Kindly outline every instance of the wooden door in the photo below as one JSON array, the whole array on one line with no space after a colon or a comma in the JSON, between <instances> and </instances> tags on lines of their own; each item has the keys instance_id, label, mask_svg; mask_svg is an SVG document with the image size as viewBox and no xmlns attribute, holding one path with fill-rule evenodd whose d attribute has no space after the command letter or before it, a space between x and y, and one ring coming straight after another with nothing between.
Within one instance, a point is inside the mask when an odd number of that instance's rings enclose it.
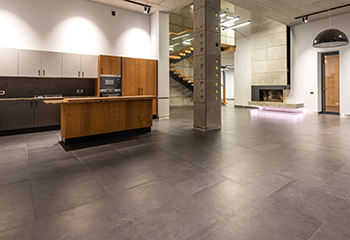
<instances>
[{"instance_id":1,"label":"wooden door","mask_svg":"<svg viewBox=\"0 0 350 240\"><path fill-rule=\"evenodd\" d=\"M122 63L122 95L125 96L130 96L141 95L141 81L143 73L142 68L142 62L145 60L141 59L127 58L123 58Z\"/></svg>"},{"instance_id":2,"label":"wooden door","mask_svg":"<svg viewBox=\"0 0 350 240\"><path fill-rule=\"evenodd\" d=\"M99 74L122 75L121 74L121 57L110 56L100 55L99 58Z\"/></svg>"},{"instance_id":3,"label":"wooden door","mask_svg":"<svg viewBox=\"0 0 350 240\"><path fill-rule=\"evenodd\" d=\"M142 64L141 71L142 69L141 78L141 95L157 95L157 61L155 60L142 60Z\"/></svg>"}]
</instances>

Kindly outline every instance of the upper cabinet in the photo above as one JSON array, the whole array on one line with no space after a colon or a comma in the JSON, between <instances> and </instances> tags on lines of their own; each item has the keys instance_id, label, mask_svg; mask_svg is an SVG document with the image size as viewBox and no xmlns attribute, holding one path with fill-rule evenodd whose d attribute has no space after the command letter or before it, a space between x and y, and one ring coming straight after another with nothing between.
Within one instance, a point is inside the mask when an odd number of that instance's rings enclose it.
<instances>
[{"instance_id":1,"label":"upper cabinet","mask_svg":"<svg viewBox=\"0 0 350 240\"><path fill-rule=\"evenodd\" d=\"M98 56L86 55L74 54L70 54L64 53L63 56L63 77L70 77L74 78L76 77L93 78L97 78L98 76Z\"/></svg>"},{"instance_id":2,"label":"upper cabinet","mask_svg":"<svg viewBox=\"0 0 350 240\"><path fill-rule=\"evenodd\" d=\"M89 78L98 78L98 56L86 55L81 55L81 65L82 77Z\"/></svg>"},{"instance_id":3,"label":"upper cabinet","mask_svg":"<svg viewBox=\"0 0 350 240\"><path fill-rule=\"evenodd\" d=\"M28 50L19 50L19 76L28 77L62 77L62 53L52 52L47 52Z\"/></svg>"},{"instance_id":4,"label":"upper cabinet","mask_svg":"<svg viewBox=\"0 0 350 240\"><path fill-rule=\"evenodd\" d=\"M0 48L0 76L18 76L18 50L16 49Z\"/></svg>"},{"instance_id":5,"label":"upper cabinet","mask_svg":"<svg viewBox=\"0 0 350 240\"><path fill-rule=\"evenodd\" d=\"M42 75L41 66L42 56L41 51L25 50L19 50L19 76L30 77L41 77Z\"/></svg>"},{"instance_id":6,"label":"upper cabinet","mask_svg":"<svg viewBox=\"0 0 350 240\"><path fill-rule=\"evenodd\" d=\"M109 56L104 55L100 55L99 58L99 74L122 75L121 74L121 57Z\"/></svg>"},{"instance_id":7,"label":"upper cabinet","mask_svg":"<svg viewBox=\"0 0 350 240\"><path fill-rule=\"evenodd\" d=\"M61 77L62 75L62 53L52 52L42 52L42 77Z\"/></svg>"}]
</instances>

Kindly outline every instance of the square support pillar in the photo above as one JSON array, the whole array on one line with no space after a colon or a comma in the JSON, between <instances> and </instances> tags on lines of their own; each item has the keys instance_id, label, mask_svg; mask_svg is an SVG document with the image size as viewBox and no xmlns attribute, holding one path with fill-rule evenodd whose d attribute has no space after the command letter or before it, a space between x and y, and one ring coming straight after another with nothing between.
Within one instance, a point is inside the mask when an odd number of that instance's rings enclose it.
<instances>
[{"instance_id":1,"label":"square support pillar","mask_svg":"<svg viewBox=\"0 0 350 240\"><path fill-rule=\"evenodd\" d=\"M221 57L220 14L220 1L216 0L194 0L194 128L204 130L206 131L220 129L221 127Z\"/></svg>"}]
</instances>

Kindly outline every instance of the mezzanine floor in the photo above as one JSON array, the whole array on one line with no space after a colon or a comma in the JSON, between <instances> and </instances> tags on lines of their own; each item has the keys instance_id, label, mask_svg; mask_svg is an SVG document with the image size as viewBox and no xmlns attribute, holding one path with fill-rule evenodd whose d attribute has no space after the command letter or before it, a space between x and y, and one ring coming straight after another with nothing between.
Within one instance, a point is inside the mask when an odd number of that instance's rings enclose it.
<instances>
[{"instance_id":1,"label":"mezzanine floor","mask_svg":"<svg viewBox=\"0 0 350 240\"><path fill-rule=\"evenodd\" d=\"M350 119L332 115L322 115L267 112L243 108L235 108L230 104L222 108L222 130L205 133L192 129L192 108L171 108L171 119L154 121L152 132L137 136L130 136L117 140L107 140L71 145L71 151L65 151L59 143L59 132L55 131L0 137L0 239L145 239L154 240L187 239L214 240L235 239L350 239Z\"/></svg>"}]
</instances>

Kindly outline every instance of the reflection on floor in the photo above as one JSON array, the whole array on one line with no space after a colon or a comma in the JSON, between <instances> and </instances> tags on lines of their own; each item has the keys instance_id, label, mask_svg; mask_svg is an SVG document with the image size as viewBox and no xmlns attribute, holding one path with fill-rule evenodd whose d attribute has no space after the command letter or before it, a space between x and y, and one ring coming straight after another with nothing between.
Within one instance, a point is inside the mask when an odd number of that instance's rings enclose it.
<instances>
[{"instance_id":1,"label":"reflection on floor","mask_svg":"<svg viewBox=\"0 0 350 240\"><path fill-rule=\"evenodd\" d=\"M326 109L324 109L328 112L338 112L339 114L340 110L340 107L338 106L326 106Z\"/></svg>"},{"instance_id":2,"label":"reflection on floor","mask_svg":"<svg viewBox=\"0 0 350 240\"><path fill-rule=\"evenodd\" d=\"M350 191L350 119L332 115L297 115L293 113L258 112L245 108L234 108L232 104L222 107L222 131L203 132L192 129L192 108L171 108L171 120L155 120L152 132L137 136L126 136L121 139L108 140L72 145L66 152L59 143L59 131L0 137L0 239L147 239L151 240L208 239L350 239L349 225Z\"/></svg>"}]
</instances>

